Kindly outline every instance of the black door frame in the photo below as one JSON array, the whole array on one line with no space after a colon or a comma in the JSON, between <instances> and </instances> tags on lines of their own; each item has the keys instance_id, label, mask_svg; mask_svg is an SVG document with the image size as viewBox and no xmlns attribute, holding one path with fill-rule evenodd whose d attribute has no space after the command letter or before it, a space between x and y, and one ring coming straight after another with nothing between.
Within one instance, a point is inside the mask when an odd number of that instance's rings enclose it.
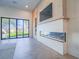
<instances>
[{"instance_id":1,"label":"black door frame","mask_svg":"<svg viewBox=\"0 0 79 59\"><path fill-rule=\"evenodd\" d=\"M27 21L28 23L28 38L29 36L30 30L29 32L30 28L30 26L29 28L30 24L29 20L25 19L13 18L5 17L1 17L1 25L0 23L1 27L0 30L1 28L1 40L13 39L20 38L27 38L25 37L24 36L24 21ZM8 19L9 19L9 38L2 38L2 20L3 18ZM14 38L10 38L10 19L15 19L16 20L16 37ZM18 22L17 21L19 20L23 20L23 36L22 37L18 37L17 34L18 36L17 30L18 32Z\"/></svg>"}]
</instances>

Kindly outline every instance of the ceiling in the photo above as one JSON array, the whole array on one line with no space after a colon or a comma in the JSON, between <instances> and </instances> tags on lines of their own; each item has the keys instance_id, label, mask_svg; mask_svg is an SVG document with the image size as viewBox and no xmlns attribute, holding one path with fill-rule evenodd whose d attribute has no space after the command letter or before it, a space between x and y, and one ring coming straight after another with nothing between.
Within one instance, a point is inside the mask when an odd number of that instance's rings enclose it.
<instances>
[{"instance_id":1,"label":"ceiling","mask_svg":"<svg viewBox=\"0 0 79 59\"><path fill-rule=\"evenodd\" d=\"M33 11L38 5L41 1L42 0L0 0L0 6L3 6L12 7L25 10L29 11ZM24 7L27 5L28 5L28 8Z\"/></svg>"}]
</instances>

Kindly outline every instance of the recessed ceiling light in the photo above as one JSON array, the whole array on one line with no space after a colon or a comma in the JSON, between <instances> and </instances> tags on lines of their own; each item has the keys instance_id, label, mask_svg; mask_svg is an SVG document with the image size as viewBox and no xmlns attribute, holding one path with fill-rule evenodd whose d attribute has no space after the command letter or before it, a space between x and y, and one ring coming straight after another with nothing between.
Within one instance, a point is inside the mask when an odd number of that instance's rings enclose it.
<instances>
[{"instance_id":1,"label":"recessed ceiling light","mask_svg":"<svg viewBox=\"0 0 79 59\"><path fill-rule=\"evenodd\" d=\"M17 4L17 1L12 1L13 4Z\"/></svg>"},{"instance_id":2,"label":"recessed ceiling light","mask_svg":"<svg viewBox=\"0 0 79 59\"><path fill-rule=\"evenodd\" d=\"M28 8L30 6L26 5L25 7Z\"/></svg>"}]
</instances>

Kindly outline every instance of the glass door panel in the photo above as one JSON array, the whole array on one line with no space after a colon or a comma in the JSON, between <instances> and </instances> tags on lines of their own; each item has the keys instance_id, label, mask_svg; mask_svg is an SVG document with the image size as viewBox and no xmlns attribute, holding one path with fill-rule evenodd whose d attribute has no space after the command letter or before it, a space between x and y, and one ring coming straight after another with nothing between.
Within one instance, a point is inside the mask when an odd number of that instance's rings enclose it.
<instances>
[{"instance_id":1,"label":"glass door panel","mask_svg":"<svg viewBox=\"0 0 79 59\"><path fill-rule=\"evenodd\" d=\"M21 19L23 20L13 18L9 18L3 17L1 18L0 19L0 39L3 39L1 40L6 39L15 38L19 38L28 37L29 35L29 25L30 27L29 22L30 21L26 20Z\"/></svg>"},{"instance_id":2,"label":"glass door panel","mask_svg":"<svg viewBox=\"0 0 79 59\"><path fill-rule=\"evenodd\" d=\"M0 41L1 39L1 17L0 19Z\"/></svg>"},{"instance_id":3,"label":"glass door panel","mask_svg":"<svg viewBox=\"0 0 79 59\"><path fill-rule=\"evenodd\" d=\"M29 33L28 27L29 29L28 25L30 24L27 23L29 22L24 20L24 37L28 37Z\"/></svg>"},{"instance_id":4,"label":"glass door panel","mask_svg":"<svg viewBox=\"0 0 79 59\"><path fill-rule=\"evenodd\" d=\"M23 37L23 28L24 28L23 24L23 20L17 20L17 37Z\"/></svg>"},{"instance_id":5,"label":"glass door panel","mask_svg":"<svg viewBox=\"0 0 79 59\"><path fill-rule=\"evenodd\" d=\"M16 38L16 19L10 19L10 38Z\"/></svg>"},{"instance_id":6,"label":"glass door panel","mask_svg":"<svg viewBox=\"0 0 79 59\"><path fill-rule=\"evenodd\" d=\"M5 18L2 18L2 39L9 38L9 19Z\"/></svg>"}]
</instances>

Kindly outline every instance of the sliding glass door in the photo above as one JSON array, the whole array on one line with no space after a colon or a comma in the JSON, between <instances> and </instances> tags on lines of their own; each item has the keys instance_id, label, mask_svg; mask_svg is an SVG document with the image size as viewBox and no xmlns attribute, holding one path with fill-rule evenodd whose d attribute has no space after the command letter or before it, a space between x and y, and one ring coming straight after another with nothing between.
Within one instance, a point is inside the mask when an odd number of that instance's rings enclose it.
<instances>
[{"instance_id":1,"label":"sliding glass door","mask_svg":"<svg viewBox=\"0 0 79 59\"><path fill-rule=\"evenodd\" d=\"M23 24L23 20L17 20L17 37L23 37L23 31L24 27Z\"/></svg>"},{"instance_id":2,"label":"sliding glass door","mask_svg":"<svg viewBox=\"0 0 79 59\"><path fill-rule=\"evenodd\" d=\"M29 29L27 28L29 28L28 24L29 26L29 22L28 21L24 21L24 37L28 37L29 33Z\"/></svg>"},{"instance_id":3,"label":"sliding glass door","mask_svg":"<svg viewBox=\"0 0 79 59\"><path fill-rule=\"evenodd\" d=\"M9 38L9 19L5 18L3 18L2 21L2 37L3 39L8 38Z\"/></svg>"},{"instance_id":4,"label":"sliding glass door","mask_svg":"<svg viewBox=\"0 0 79 59\"><path fill-rule=\"evenodd\" d=\"M18 38L22 38L30 36L29 35L29 21L24 19L23 19L9 18L1 17L0 22L0 38L3 39L7 39Z\"/></svg>"},{"instance_id":5,"label":"sliding glass door","mask_svg":"<svg viewBox=\"0 0 79 59\"><path fill-rule=\"evenodd\" d=\"M16 19L10 19L10 38L16 38Z\"/></svg>"},{"instance_id":6,"label":"sliding glass door","mask_svg":"<svg viewBox=\"0 0 79 59\"><path fill-rule=\"evenodd\" d=\"M1 39L1 17L0 19L0 41Z\"/></svg>"}]
</instances>

